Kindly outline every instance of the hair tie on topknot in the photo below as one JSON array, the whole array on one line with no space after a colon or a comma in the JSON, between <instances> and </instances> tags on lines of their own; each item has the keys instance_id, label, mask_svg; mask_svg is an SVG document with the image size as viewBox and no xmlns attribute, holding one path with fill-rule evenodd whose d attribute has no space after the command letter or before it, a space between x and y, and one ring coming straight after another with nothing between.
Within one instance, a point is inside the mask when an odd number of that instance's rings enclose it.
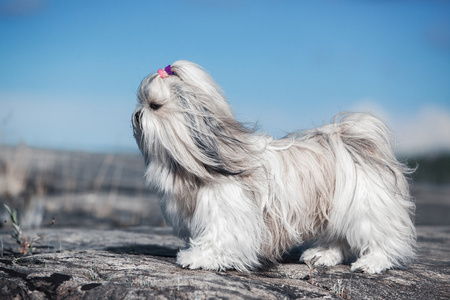
<instances>
[{"instance_id":1,"label":"hair tie on topknot","mask_svg":"<svg viewBox=\"0 0 450 300\"><path fill-rule=\"evenodd\" d=\"M163 70L164 69L160 69L159 68L158 73L161 77L162 78L164 79L168 75L173 75L174 73L171 69L171 65L169 65Z\"/></svg>"},{"instance_id":2,"label":"hair tie on topknot","mask_svg":"<svg viewBox=\"0 0 450 300\"><path fill-rule=\"evenodd\" d=\"M171 65L169 65L165 68L165 72L169 75L173 75L174 73L171 69Z\"/></svg>"}]
</instances>

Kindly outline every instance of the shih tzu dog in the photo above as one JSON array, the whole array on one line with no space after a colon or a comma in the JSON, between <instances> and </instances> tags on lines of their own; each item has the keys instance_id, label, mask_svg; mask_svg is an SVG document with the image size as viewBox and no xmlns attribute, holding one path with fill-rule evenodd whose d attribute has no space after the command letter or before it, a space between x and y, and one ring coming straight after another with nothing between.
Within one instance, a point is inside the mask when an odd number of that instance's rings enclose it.
<instances>
[{"instance_id":1,"label":"shih tzu dog","mask_svg":"<svg viewBox=\"0 0 450 300\"><path fill-rule=\"evenodd\" d=\"M186 241L187 247L177 254L177 262L183 267L194 269L249 271L269 262L276 262L289 248L313 238L312 247L303 253L300 260L307 261L314 259L317 265L331 266L353 260L350 270L371 273L379 273L387 269L406 266L415 256L416 233L412 220L415 206L410 197L408 183L405 176L410 170L396 160L392 151L390 131L380 120L367 113L345 113L337 115L331 124L289 135L278 140L248 128L235 119L222 91L204 69L192 62L178 61L143 80L138 91L138 106L132 117L135 138L147 165L145 176L146 182L161 193L160 204L165 217L177 235Z\"/></svg>"}]
</instances>

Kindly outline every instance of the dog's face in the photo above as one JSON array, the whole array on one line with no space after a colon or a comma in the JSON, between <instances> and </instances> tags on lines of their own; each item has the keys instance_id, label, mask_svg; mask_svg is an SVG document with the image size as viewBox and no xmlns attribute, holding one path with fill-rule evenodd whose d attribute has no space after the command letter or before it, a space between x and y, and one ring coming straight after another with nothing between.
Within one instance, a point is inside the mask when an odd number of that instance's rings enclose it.
<instances>
[{"instance_id":1,"label":"dog's face","mask_svg":"<svg viewBox=\"0 0 450 300\"><path fill-rule=\"evenodd\" d=\"M138 105L132 117L132 121L135 139L148 164L155 162L168 165L176 171L182 169L202 179L212 179L216 174L227 175L235 175L243 172L245 167L241 162L242 158L240 154L245 146L245 140L243 136L249 132L240 123L235 120L227 103L220 89L206 72L198 66L190 62L178 61L172 65L173 74L164 78L157 74L150 75L142 81L138 93Z\"/></svg>"}]
</instances>

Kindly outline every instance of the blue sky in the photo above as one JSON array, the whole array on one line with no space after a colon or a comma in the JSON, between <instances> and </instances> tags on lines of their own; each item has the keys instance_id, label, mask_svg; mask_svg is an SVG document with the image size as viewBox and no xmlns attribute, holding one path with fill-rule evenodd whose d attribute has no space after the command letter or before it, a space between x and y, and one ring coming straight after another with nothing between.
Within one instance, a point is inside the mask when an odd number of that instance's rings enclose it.
<instances>
[{"instance_id":1,"label":"blue sky","mask_svg":"<svg viewBox=\"0 0 450 300\"><path fill-rule=\"evenodd\" d=\"M450 150L450 1L248 1L244 0L138 1L0 0L0 143L15 144L22 142L32 146L93 151L137 150L132 135L130 116L136 105L136 90L143 77L179 59L191 60L205 67L223 88L238 119L247 122L258 122L262 129L278 137L290 131L321 125L331 120L334 114L348 110L364 110L373 112L387 121L395 131L400 151Z\"/></svg>"}]
</instances>

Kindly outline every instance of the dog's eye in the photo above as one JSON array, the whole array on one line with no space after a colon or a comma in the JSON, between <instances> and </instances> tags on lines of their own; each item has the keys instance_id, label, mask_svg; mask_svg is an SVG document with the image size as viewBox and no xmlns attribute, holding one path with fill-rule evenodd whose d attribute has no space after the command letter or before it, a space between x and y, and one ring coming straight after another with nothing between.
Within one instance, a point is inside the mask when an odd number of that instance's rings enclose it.
<instances>
[{"instance_id":1,"label":"dog's eye","mask_svg":"<svg viewBox=\"0 0 450 300\"><path fill-rule=\"evenodd\" d=\"M163 106L160 104L158 104L153 102L151 103L150 104L150 108L153 110L157 110Z\"/></svg>"}]
</instances>

